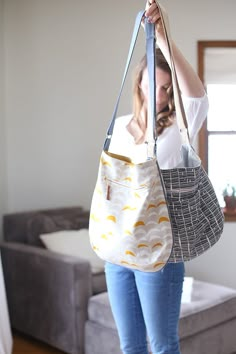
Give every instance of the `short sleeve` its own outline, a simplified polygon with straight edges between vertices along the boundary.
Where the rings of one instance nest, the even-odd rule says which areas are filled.
[[[188,123],[188,127],[191,142],[192,144],[197,135],[203,123],[207,116],[209,105],[208,98],[206,94],[202,97],[194,98],[190,97],[182,96],[183,104]]]

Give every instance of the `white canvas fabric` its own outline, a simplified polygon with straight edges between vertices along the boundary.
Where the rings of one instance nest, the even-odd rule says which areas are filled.
[[[167,206],[164,194],[158,166],[155,158],[136,165],[124,157],[108,153],[103,151],[101,156],[98,177],[92,201],[89,227],[90,239],[92,247],[99,257],[109,262],[144,271],[156,271],[161,269],[169,259],[172,249],[173,242],[171,225]]]

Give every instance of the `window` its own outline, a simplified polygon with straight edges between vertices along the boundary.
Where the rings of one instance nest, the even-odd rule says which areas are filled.
[[[199,154],[202,160],[204,166],[208,173],[214,187],[221,206],[224,211],[226,221],[236,221],[236,171],[234,155],[236,151],[236,41],[202,41],[198,43],[198,63],[199,75],[205,85],[208,95],[210,106],[207,119],[200,133],[199,142]]]
[[[219,200],[222,207],[225,207],[225,202],[223,198],[223,193],[232,194],[232,187],[236,187],[235,165],[234,150],[236,153],[236,110],[235,115],[232,109],[232,105],[236,98],[236,85],[218,84],[207,84],[207,89],[210,105],[207,122],[208,146],[208,170],[209,176],[215,188]],[[231,105],[226,103],[231,102]]]

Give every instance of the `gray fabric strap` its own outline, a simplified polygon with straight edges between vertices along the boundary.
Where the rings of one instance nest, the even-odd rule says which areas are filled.
[[[155,25],[148,22],[146,18],[145,19],[146,48],[149,82],[149,103],[148,110],[147,133],[147,150],[148,158],[152,158],[156,151],[157,130],[156,127],[156,77],[155,72],[156,68],[155,57],[155,49],[156,45],[155,36]],[[183,106],[182,99],[178,83],[173,55],[168,17],[163,7],[155,0],[160,12],[161,19],[168,49],[170,61],[175,104],[177,124],[178,124],[183,144],[189,144],[189,137],[187,120]],[[122,92],[127,75],[137,39],[142,19],[145,13],[146,12],[140,11],[136,17],[135,23],[127,59],[122,81],[120,89],[113,113],[111,121],[109,125],[103,149],[108,152],[112,136],[118,109]]]
[[[140,11],[136,17],[134,28],[131,41],[128,55],[125,68],[121,85],[120,89],[114,110],[110,124],[107,131],[107,134],[103,149],[106,151],[108,151],[113,132],[119,104],[122,92],[127,75],[136,42],[138,35],[142,19],[145,12]],[[154,25],[147,22],[146,18],[145,21],[146,45],[147,58],[150,58],[149,70],[151,76],[150,81],[152,86],[152,90],[155,95],[155,74],[154,70],[155,66],[155,34]],[[154,100],[150,100],[149,118],[152,123],[148,124],[149,128],[148,138],[150,143],[153,147],[156,139],[154,126],[155,128],[156,106]]]
[[[155,50],[156,46],[155,31],[155,24],[149,23],[145,17],[145,24],[146,44],[147,66],[148,70],[149,86],[149,103],[148,107],[147,130],[147,158],[153,158],[156,153],[156,142],[157,138],[156,121],[156,65]]]

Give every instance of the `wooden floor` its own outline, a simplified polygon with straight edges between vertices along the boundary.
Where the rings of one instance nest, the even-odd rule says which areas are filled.
[[[14,332],[13,337],[13,350],[12,354],[64,354],[64,352],[58,350],[38,341],[23,335]]]
[[[20,334],[14,333],[13,336],[13,350],[12,354],[61,354],[65,354],[65,353],[40,342],[26,336],[24,336]],[[236,354],[236,352],[234,353],[231,354]]]

